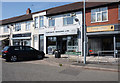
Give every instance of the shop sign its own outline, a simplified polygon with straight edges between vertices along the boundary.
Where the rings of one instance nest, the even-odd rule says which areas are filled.
[[[73,34],[77,34],[77,29],[69,29],[67,30],[60,30],[48,31],[45,32],[46,36],[51,36],[54,35],[52,36],[59,35],[66,35]]]
[[[96,32],[109,31],[114,31],[114,25],[109,25],[107,26],[101,26],[91,27],[87,27],[87,32]]]
[[[30,37],[31,35],[31,33],[27,33],[23,34],[14,34],[13,37]]]

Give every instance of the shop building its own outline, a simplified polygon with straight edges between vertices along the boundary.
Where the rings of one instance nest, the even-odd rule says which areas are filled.
[[[46,53],[50,53],[49,48],[52,48],[52,51],[56,50],[61,50],[62,53],[65,53],[67,51],[80,51],[82,54],[83,48],[83,26],[82,28],[83,22],[83,2],[78,2],[70,4],[69,4],[40,11],[33,13],[32,14],[30,9],[27,10],[25,15],[20,16],[2,20],[2,24],[0,27],[0,37],[4,37],[5,38],[0,38],[1,39],[5,39],[6,37],[3,36],[3,34],[7,36],[8,34],[8,39],[10,39],[11,46],[12,45],[28,45],[33,47],[38,50],[42,50]],[[119,50],[120,48],[120,42],[119,35],[120,37],[119,19],[120,15],[119,14],[119,2],[86,2],[86,21],[87,39],[87,44],[88,50],[87,48],[87,53],[89,53],[89,50],[93,50],[96,54],[99,51],[103,51],[107,50],[112,51]]]
[[[67,51],[81,51],[82,49],[82,43],[81,45],[82,41],[81,38],[82,20],[81,22],[82,18],[82,13],[81,11],[77,12],[64,13],[58,14],[59,13],[52,15],[52,14],[51,12],[49,16],[46,12],[46,11],[44,11],[33,15],[34,25],[34,36],[33,34],[34,38],[34,47],[37,49],[42,50],[46,53],[49,53],[49,48],[51,48],[51,51],[54,52],[54,50],[61,50],[61,54],[62,52],[63,54]],[[78,18],[79,22],[77,22],[76,23],[75,18]],[[48,13],[50,11],[48,10],[47,10]],[[79,43],[79,47],[78,45]]]
[[[88,45],[87,43],[88,47],[88,54],[90,50],[94,53],[92,54],[98,54],[98,52],[101,52],[101,54],[105,54],[106,53],[110,55],[110,54],[115,56],[114,57],[116,57],[118,55],[120,55],[119,53],[120,49],[120,20],[119,22],[120,14],[120,7],[118,2],[116,3],[111,3],[103,5],[97,6],[99,7],[94,7],[90,9],[87,9],[86,12],[86,19],[87,31]]]
[[[25,15],[15,17],[7,19],[2,20],[2,24],[0,26],[0,30],[1,28],[0,32],[0,36],[1,42],[3,41],[3,43],[6,39],[7,39],[9,43],[7,44],[3,44],[2,42],[1,46],[0,46],[1,48],[7,45],[23,45],[32,46],[32,28],[33,30],[32,25],[33,23],[31,11],[28,7],[28,10],[27,10]]]

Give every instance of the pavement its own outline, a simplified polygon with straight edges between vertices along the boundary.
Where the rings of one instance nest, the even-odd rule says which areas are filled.
[[[56,66],[54,65],[59,66],[69,66],[78,68],[79,67],[86,69],[98,70],[107,71],[119,72],[120,71],[119,69],[120,65],[119,62],[120,64],[119,58],[107,57],[109,56],[105,57],[99,57],[95,56],[97,57],[93,56],[90,56],[86,57],[86,64],[82,63],[84,62],[84,57],[82,56],[77,57],[79,56],[74,56],[70,55],[72,56],[65,55],[61,55],[61,58],[55,58],[55,56],[53,55],[48,55],[47,53],[45,60],[44,58],[44,62],[46,62],[50,64],[51,65]]]
[[[50,55],[46,54],[45,56],[47,57],[42,60],[25,61],[22,62],[21,60],[21,63],[25,63],[40,64],[45,64],[53,66],[61,66],[59,67],[64,66],[79,68],[87,69],[92,70],[97,70],[106,71],[119,72],[120,70],[120,60],[119,60],[120,58],[107,57],[109,56],[105,57],[91,56],[87,56],[86,59],[86,64],[82,63],[84,62],[84,58],[83,56],[79,56],[78,58],[78,56],[70,55],[70,56],[62,54],[61,57],[62,58],[55,58],[55,57],[54,55]]]

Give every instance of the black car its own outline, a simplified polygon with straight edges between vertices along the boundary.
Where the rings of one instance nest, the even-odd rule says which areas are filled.
[[[10,61],[15,62],[21,59],[36,59],[34,58],[39,59],[43,59],[45,57],[45,53],[43,51],[39,51],[29,46],[8,46],[4,47],[4,49],[2,51],[2,58],[6,59],[6,61]]]

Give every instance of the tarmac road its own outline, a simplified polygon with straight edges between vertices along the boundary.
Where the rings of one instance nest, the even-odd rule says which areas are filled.
[[[118,72],[105,71],[93,70],[89,70],[80,68],[68,67],[63,66],[59,67],[60,66],[54,66],[46,64],[41,62],[40,64],[34,64],[34,60],[33,63],[29,63],[29,61],[21,62],[10,63],[10,62],[8,63],[3,60],[2,63],[2,81],[118,81]]]

